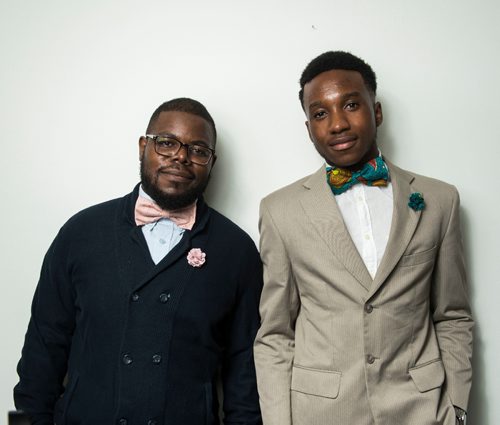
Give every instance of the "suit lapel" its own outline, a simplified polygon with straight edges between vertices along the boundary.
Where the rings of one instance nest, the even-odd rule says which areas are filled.
[[[311,176],[303,184],[306,190],[300,200],[303,208],[310,222],[332,252],[359,283],[368,291],[372,284],[372,280],[346,228],[340,211],[333,195],[326,181],[325,168],[321,167],[318,171]]]
[[[414,190],[411,185],[414,177],[405,171],[395,166],[386,160],[390,173],[393,190],[394,207],[390,233],[387,246],[371,287],[369,296],[373,295],[381,286],[398,263],[410,241],[415,231],[421,216],[421,211],[415,211],[408,206],[409,197]]]

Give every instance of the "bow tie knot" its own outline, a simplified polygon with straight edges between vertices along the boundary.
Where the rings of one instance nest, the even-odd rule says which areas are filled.
[[[370,186],[387,186],[389,175],[387,166],[383,159],[380,156],[367,162],[360,170],[354,171],[349,170],[336,167],[327,167],[327,181],[334,195],[342,194],[355,184],[360,183]]]

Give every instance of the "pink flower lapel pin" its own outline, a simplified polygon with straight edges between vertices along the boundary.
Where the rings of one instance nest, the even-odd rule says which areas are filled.
[[[187,260],[189,265],[193,267],[200,267],[205,263],[206,259],[206,253],[202,252],[200,248],[192,248],[189,252],[187,256]]]

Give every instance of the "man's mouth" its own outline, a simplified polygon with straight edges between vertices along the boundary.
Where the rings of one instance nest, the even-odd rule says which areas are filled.
[[[348,149],[352,147],[356,142],[357,138],[354,136],[339,136],[329,141],[328,146],[332,149],[336,151],[340,151]]]
[[[193,174],[186,170],[179,169],[173,168],[161,168],[158,172],[159,175],[162,175],[166,177],[171,180],[184,182],[193,180],[194,178]]]

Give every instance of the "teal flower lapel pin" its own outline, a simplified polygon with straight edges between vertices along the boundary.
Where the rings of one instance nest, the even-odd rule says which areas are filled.
[[[422,193],[418,192],[415,192],[410,195],[408,205],[411,208],[416,211],[420,211],[424,209],[425,208],[425,204],[424,199]]]

